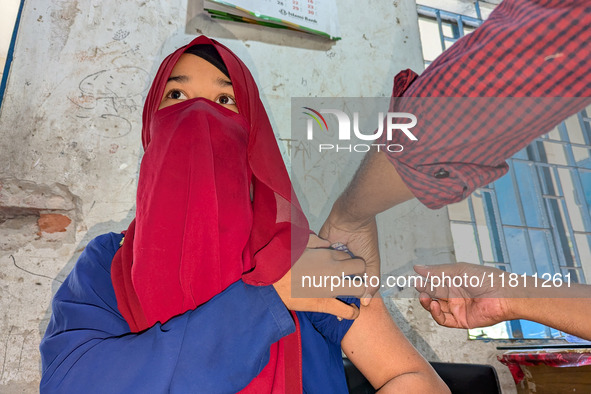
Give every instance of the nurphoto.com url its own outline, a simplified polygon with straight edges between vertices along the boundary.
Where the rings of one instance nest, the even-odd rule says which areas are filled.
[[[301,280],[301,288],[323,288],[333,290],[344,287],[355,288],[368,287],[395,288],[404,289],[409,287],[429,289],[433,291],[441,287],[453,288],[506,287],[539,287],[544,288],[565,286],[570,287],[571,283],[570,273],[564,274],[553,274],[545,273],[540,275],[536,274],[529,276],[525,274],[509,273],[498,274],[490,272],[486,272],[479,276],[466,274],[460,275],[449,275],[442,272],[434,276],[428,273],[426,277],[419,275],[404,275],[396,276],[392,275],[381,278],[377,276],[370,276],[366,274],[357,276],[348,276],[344,274],[340,276],[332,275],[317,276],[311,275],[302,275]]]

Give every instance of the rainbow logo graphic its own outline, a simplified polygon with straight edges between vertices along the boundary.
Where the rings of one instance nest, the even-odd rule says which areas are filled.
[[[309,116],[315,120],[318,124],[319,125],[321,130],[323,129],[322,122],[324,125],[324,129],[328,132],[328,128],[327,123],[323,116],[317,111],[311,108],[307,107],[303,107],[303,108],[312,112],[314,113],[304,112],[303,113]],[[320,121],[321,119],[322,123]]]

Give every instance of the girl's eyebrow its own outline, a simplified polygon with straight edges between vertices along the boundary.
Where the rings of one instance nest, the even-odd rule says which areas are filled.
[[[189,81],[190,79],[188,76],[184,75],[179,75],[177,76],[172,76],[168,78],[167,83],[173,81],[181,83],[185,83]]]
[[[232,82],[229,80],[219,77],[218,77],[216,81],[217,84],[222,87],[232,86]]]
[[[180,83],[186,83],[190,81],[190,77],[189,77],[185,75],[179,75],[177,76],[172,76],[168,78],[167,83],[172,81]],[[230,80],[219,77],[215,81],[218,86],[225,87],[232,86],[232,82]]]

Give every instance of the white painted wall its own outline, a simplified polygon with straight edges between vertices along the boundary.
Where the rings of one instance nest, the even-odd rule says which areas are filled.
[[[3,0],[0,9],[0,81],[2,77],[5,63],[13,32],[14,26],[20,3],[20,0]]]
[[[0,311],[0,354],[3,359],[0,374],[0,392],[36,392],[40,374],[38,345],[48,321],[50,300],[86,244],[99,233],[124,230],[132,219],[140,151],[141,106],[151,79],[164,55],[203,32],[227,44],[247,63],[259,83],[263,100],[280,139],[290,138],[290,98],[297,96],[389,96],[393,77],[402,68],[422,69],[422,61],[414,0],[371,0],[361,3],[354,0],[338,0],[342,40],[335,43],[302,34],[211,21],[199,13],[199,0],[151,0],[122,2],[114,0],[30,0],[25,3],[13,64],[0,114]],[[379,217],[385,272],[406,273],[414,263],[453,262],[453,252],[446,212],[428,210],[413,200]],[[468,342],[465,331],[439,329],[410,293],[403,293],[389,303],[394,317],[416,346],[431,360],[496,363],[494,345]],[[54,220],[66,217],[72,221],[70,225],[56,224],[63,232],[50,233],[48,225],[39,225],[42,217]],[[509,377],[501,365],[504,380]]]

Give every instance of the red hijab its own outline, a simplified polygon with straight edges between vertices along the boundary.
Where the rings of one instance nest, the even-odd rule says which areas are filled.
[[[144,104],[142,138],[145,153],[141,163],[137,194],[136,217],[127,230],[123,244],[114,257],[111,274],[119,309],[133,332],[141,331],[201,305],[240,279],[251,285],[270,285],[282,277],[305,249],[310,228],[295,196],[269,121],[254,80],[247,68],[228,48],[202,35],[167,57],[160,66]],[[192,99],[158,110],[167,80],[178,59],[189,46],[207,43],[215,47],[227,68],[233,86],[239,114],[202,98]],[[271,360],[265,369],[248,387],[253,392],[283,392],[296,384],[301,385],[301,368],[297,368],[296,380],[286,385],[283,377],[291,375],[293,369],[285,369],[284,359],[289,364],[293,360],[299,365],[299,336],[292,335],[281,340],[271,348]]]

